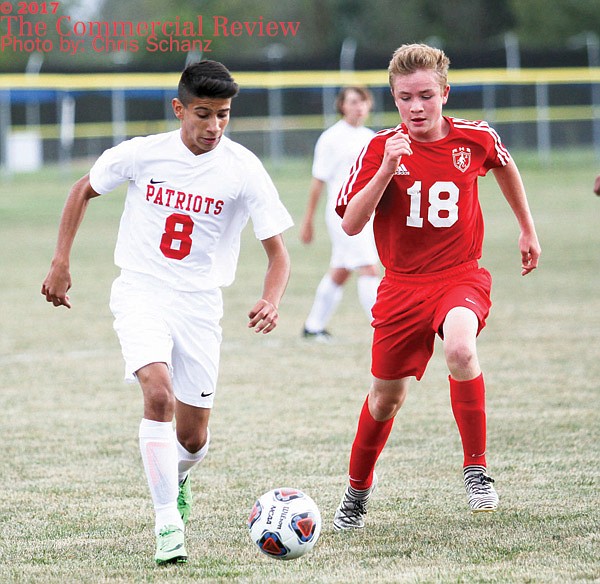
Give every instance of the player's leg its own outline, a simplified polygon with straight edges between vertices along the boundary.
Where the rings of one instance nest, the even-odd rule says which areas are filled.
[[[476,339],[480,324],[478,317],[473,311],[465,307],[459,306],[449,311],[443,324],[445,358],[450,372],[450,394],[452,409],[462,442],[464,456],[463,463],[463,472],[470,506],[473,511],[491,511],[497,509],[498,497],[492,485],[493,481],[487,474],[486,450],[487,428],[485,402],[485,386],[476,351]]]
[[[354,442],[351,451],[349,471],[349,478],[350,486],[358,490],[368,489],[371,485],[376,463],[390,435],[394,419],[406,398],[410,377],[398,380],[383,380],[375,378],[361,411]]]
[[[180,293],[177,298],[171,322],[171,328],[174,344],[172,353],[173,369],[173,387],[176,400],[175,409],[178,461],[178,480],[179,490],[177,502],[178,509],[185,524],[189,519],[192,505],[191,470],[206,457],[210,444],[209,420],[215,397],[220,359],[221,332],[220,321],[223,309],[221,291],[217,289],[198,292]]]
[[[179,479],[182,480],[196,464],[202,461],[206,455],[210,442],[210,433],[208,425],[211,409],[192,406],[176,400],[176,411],[175,415],[177,422],[176,434],[179,445],[187,454],[184,458],[180,456],[179,469]]]
[[[311,309],[304,325],[303,336],[308,339],[314,340],[318,342],[327,342],[331,339],[331,334],[325,329],[343,297],[343,287],[351,274],[351,270],[355,264],[348,261],[349,253],[346,249],[346,243],[350,238],[343,231],[341,227],[341,220],[332,207],[328,206],[326,210],[326,222],[328,234],[331,242],[331,253],[328,272],[322,278],[317,288]]]
[[[357,430],[351,451],[349,469],[349,484],[334,517],[334,527],[339,530],[360,528],[364,527],[364,517],[367,511],[367,503],[377,484],[375,465],[391,433],[394,418],[404,402],[408,391],[409,378],[394,380],[383,380],[375,378],[360,414]]]
[[[171,291],[157,280],[151,287],[146,277],[141,278],[132,273],[124,273],[113,283],[110,306],[115,318],[114,327],[120,342],[125,363],[125,375],[127,381],[140,383],[143,395],[143,415],[138,432],[141,455],[155,510],[155,533],[157,537],[156,558],[157,563],[185,561],[186,555],[183,539],[183,523],[177,511],[177,453],[175,436],[172,423],[175,406],[175,401],[171,378],[171,361],[172,341],[168,325],[164,317],[169,305]]]
[[[184,523],[188,522],[191,513],[192,497],[190,471],[205,458],[208,452],[210,443],[210,433],[208,425],[211,409],[191,406],[176,399],[176,414],[177,425],[176,429],[178,460],[178,479],[179,491],[177,501],[178,509]]]
[[[337,308],[343,296],[343,286],[352,272],[344,268],[331,268],[322,278],[317,288],[311,309],[304,325],[304,329],[303,333],[304,337],[320,341],[328,341],[330,336],[326,330],[326,326]]]
[[[139,427],[139,440],[142,459],[155,510],[155,533],[157,537],[157,545],[155,559],[157,563],[185,562],[187,558],[184,541],[184,525],[177,507],[178,484],[177,479],[177,445],[172,423],[175,410],[175,403],[169,370],[165,363],[152,363],[139,369],[136,374],[143,392],[144,404],[144,416]]]
[[[400,278],[387,274],[380,283],[376,303],[373,308],[373,334],[371,370],[374,380],[361,413],[350,459],[350,482],[334,519],[335,529],[349,529],[363,527],[367,500],[374,488],[375,466],[391,431],[394,418],[405,401],[411,376],[421,379],[433,352],[435,332],[431,327],[431,308],[428,303],[431,293],[428,287],[417,284],[410,278]]]
[[[142,367],[136,371],[136,376],[142,390],[143,396],[143,414],[145,419],[163,422],[172,422],[175,411],[175,401],[169,369],[167,364],[162,362],[156,362]]]
[[[481,374],[477,353],[476,342],[479,326],[478,316],[471,310],[461,306],[450,309],[444,320],[443,327],[444,340],[443,344],[445,359],[451,375],[456,381],[464,381],[473,379]]]
[[[350,237],[343,233],[341,247],[343,256],[344,266],[357,272],[357,289],[359,301],[369,321],[373,321],[372,308],[376,299],[379,285],[381,280],[379,266],[379,259],[373,233],[373,223],[372,218],[358,235]]]
[[[373,318],[372,313],[372,308],[376,300],[378,287],[380,282],[379,270],[376,265],[368,265],[358,268],[357,289],[359,301],[370,322]]]

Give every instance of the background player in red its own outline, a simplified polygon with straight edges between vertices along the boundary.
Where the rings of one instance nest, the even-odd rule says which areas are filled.
[[[358,233],[374,213],[374,235],[385,273],[373,311],[372,384],[360,415],[349,464],[349,483],[334,517],[335,529],[363,528],[368,500],[376,485],[375,464],[391,432],[393,421],[406,398],[410,377],[421,378],[430,359],[436,333],[443,339],[444,354],[449,371],[451,405],[463,445],[463,476],[471,511],[494,511],[499,498],[487,473],[485,387],[476,349],[476,340],[490,309],[491,276],[478,265],[483,243],[483,218],[478,199],[477,179],[491,169],[520,226],[519,245],[523,276],[536,269],[541,251],[519,171],[496,132],[485,123],[446,117],[441,113],[451,89],[447,82],[449,60],[441,50],[418,44],[400,46],[392,58],[388,69],[391,91],[402,121],[396,128],[380,131],[361,154],[340,193],[337,209],[343,219],[342,228],[349,234]]]
[[[314,217],[324,186],[327,185],[327,198],[325,212],[326,224],[332,248],[329,269],[318,285],[312,307],[304,323],[303,337],[325,343],[330,340],[330,333],[325,329],[343,295],[343,288],[353,271],[357,271],[357,289],[359,301],[370,322],[379,282],[379,263],[373,235],[372,222],[368,223],[358,235],[350,237],[341,229],[341,219],[335,210],[338,193],[352,165],[364,146],[375,133],[364,125],[372,106],[372,95],[365,87],[349,86],[341,89],[336,99],[336,108],[343,118],[323,132],[316,143],[312,169],[312,178],[306,212],[300,230],[300,240],[306,244],[312,243],[314,235]]]
[[[256,237],[261,241],[268,260],[262,295],[250,309],[248,326],[257,332],[270,333],[278,322],[278,305],[289,280],[289,258],[281,233],[293,224],[268,174],[256,156],[224,135],[230,116],[232,98],[238,94],[238,86],[222,63],[208,60],[190,65],[182,73],[172,110],[182,126],[176,131],[130,139],[104,152],[89,171],[71,189],[62,214],[55,253],[41,292],[51,304],[70,308],[70,252],[90,200],[106,196],[122,183],[129,184],[115,248],[115,262],[122,272],[113,284],[110,304],[125,363],[126,380],[139,382],[143,396],[143,416],[139,428],[139,446],[155,510],[156,562],[162,564],[187,561],[184,532],[191,510],[190,470],[206,457],[210,441],[208,423],[215,396],[220,353],[223,304],[221,288],[233,282],[240,246],[240,234],[250,217]]]

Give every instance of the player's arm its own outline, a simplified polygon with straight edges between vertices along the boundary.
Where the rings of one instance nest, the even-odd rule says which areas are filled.
[[[537,268],[541,250],[522,180],[516,164],[512,159],[506,166],[493,169],[494,176],[503,194],[510,206],[516,218],[520,228],[519,245],[522,261],[522,275],[526,275]]]
[[[594,182],[594,186],[593,188],[596,195],[600,196],[600,173],[596,178]]]
[[[300,240],[305,244],[311,243],[314,237],[314,219],[316,212],[323,190],[325,182],[314,177],[313,177],[310,185],[307,206],[303,221],[300,228]]]
[[[63,209],[59,226],[57,242],[50,269],[42,285],[41,293],[55,306],[72,307],[67,293],[71,286],[70,263],[70,254],[75,237],[84,216],[90,199],[99,195],[91,187],[88,174],[80,179],[72,186]]]
[[[290,274],[290,262],[289,255],[281,234],[261,241],[268,259],[268,264],[265,276],[262,297],[254,306],[248,315],[249,319],[248,328],[254,328],[257,333],[261,332],[265,334],[270,332],[276,327],[278,319],[278,306],[287,286]]]
[[[401,132],[397,132],[386,141],[382,162],[379,168],[364,188],[353,196],[346,208],[342,222],[342,229],[349,235],[355,235],[361,232],[373,214],[385,190],[395,173],[399,165],[402,156],[412,155],[409,136]]]

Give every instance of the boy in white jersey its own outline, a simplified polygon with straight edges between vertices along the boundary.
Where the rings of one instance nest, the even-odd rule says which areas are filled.
[[[379,279],[379,262],[372,229],[372,222],[358,235],[351,237],[344,233],[341,227],[341,219],[335,211],[337,195],[361,150],[375,134],[364,125],[372,105],[372,95],[365,87],[349,86],[341,89],[336,98],[336,109],[343,118],[323,132],[316,143],[312,171],[312,178],[306,212],[300,231],[300,238],[303,243],[310,244],[314,237],[314,217],[324,186],[327,185],[327,198],[325,214],[326,223],[332,247],[329,269],[318,285],[312,307],[304,325],[303,337],[320,341],[329,341],[331,335],[325,328],[343,295],[343,287],[354,270],[358,273],[357,286],[359,300],[370,321],[372,317],[371,309],[375,301]]]
[[[113,285],[110,304],[123,353],[127,380],[138,380],[143,393],[144,410],[139,432],[141,454],[155,509],[156,563],[163,564],[187,561],[183,531],[191,509],[190,469],[205,457],[209,446],[208,422],[215,394],[220,351],[222,306],[221,287],[232,283],[239,253],[240,235],[249,217],[269,259],[261,297],[250,310],[248,326],[259,333],[271,333],[278,321],[278,306],[289,279],[289,257],[281,234],[293,223],[263,165],[252,153],[223,135],[229,120],[232,99],[239,89],[225,66],[215,61],[203,61],[185,68],[172,107],[182,126],[177,131],[129,140],[105,152],[85,176],[73,185],[62,214],[55,253],[41,292],[55,306],[71,307],[68,294],[71,283],[69,260],[73,242],[90,199],[107,193],[127,180],[128,189],[115,252],[115,262],[122,272]],[[173,419],[177,419],[176,434],[173,429]]]

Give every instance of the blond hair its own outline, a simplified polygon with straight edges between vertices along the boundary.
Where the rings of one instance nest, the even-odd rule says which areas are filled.
[[[390,61],[388,69],[389,81],[391,87],[396,76],[408,75],[417,71],[425,69],[434,71],[437,75],[442,89],[446,88],[450,60],[441,49],[434,48],[424,44],[404,44],[395,51]]]

